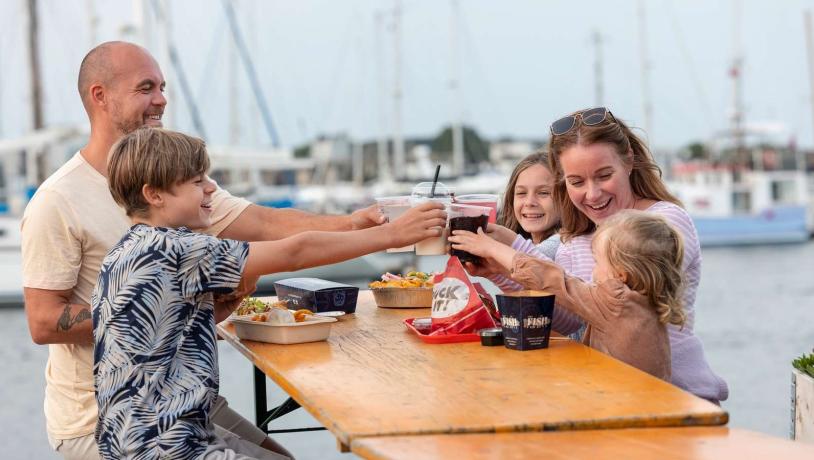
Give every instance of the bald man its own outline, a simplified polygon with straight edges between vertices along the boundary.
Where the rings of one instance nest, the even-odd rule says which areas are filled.
[[[108,153],[112,145],[122,136],[144,126],[160,127],[166,101],[163,93],[165,81],[157,62],[144,48],[125,42],[106,42],[91,50],[83,60],[79,70],[78,90],[91,124],[91,135],[88,143],[40,186],[25,211],[22,223],[22,262],[25,308],[31,335],[36,344],[49,344],[49,358],[46,369],[45,411],[49,441],[54,449],[68,459],[99,459],[94,436],[97,414],[93,383],[93,356],[90,296],[97,279],[103,258],[129,228],[129,222],[123,210],[115,204],[108,189],[106,171]],[[247,241],[274,240],[307,230],[341,231],[362,228],[382,223],[384,219],[375,207],[364,208],[348,216],[319,216],[296,210],[260,207],[218,188],[213,197],[212,226],[198,231],[221,237]],[[250,423],[230,409],[221,397],[212,412],[212,420],[228,439],[231,433],[282,454],[291,455]],[[216,305],[216,321],[224,320],[234,299]],[[244,292],[251,292],[255,286],[243,286]]]

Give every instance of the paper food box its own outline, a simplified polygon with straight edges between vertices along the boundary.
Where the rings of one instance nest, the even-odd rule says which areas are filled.
[[[275,291],[279,299],[289,301],[291,309],[308,309],[314,312],[341,311],[348,313],[355,313],[359,288],[348,285],[315,278],[290,278],[274,282]]]

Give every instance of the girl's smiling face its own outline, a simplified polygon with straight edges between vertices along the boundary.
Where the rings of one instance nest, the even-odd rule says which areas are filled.
[[[515,217],[522,228],[531,235],[534,242],[539,243],[545,233],[559,222],[560,217],[552,197],[552,192],[554,184],[554,176],[547,167],[541,164],[535,164],[522,171],[517,177],[517,181],[514,188],[514,211]]]

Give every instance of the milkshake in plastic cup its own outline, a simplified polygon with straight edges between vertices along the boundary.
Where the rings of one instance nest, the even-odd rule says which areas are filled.
[[[386,197],[376,198],[376,201],[379,207],[389,222],[392,222],[406,212],[411,206],[411,196],[394,196],[392,197]],[[414,250],[415,245],[410,245],[398,248],[390,248],[385,251],[389,253],[400,252],[409,252]]]
[[[448,216],[450,233],[456,230],[465,230],[470,232],[477,233],[478,228],[482,229],[485,233],[490,213],[492,208],[484,206],[476,206],[454,203],[449,206]],[[471,262],[477,264],[481,263],[481,258],[462,250],[453,249],[451,255],[458,257],[461,262]]]
[[[411,200],[412,205],[415,206],[428,201],[433,201],[442,203],[447,207],[452,203],[453,192],[451,188],[439,182],[435,184],[434,195],[432,190],[433,182],[424,182],[416,185],[413,189]],[[433,237],[420,241],[415,244],[415,251],[416,255],[446,255],[448,230],[444,228],[439,237]]]
[[[490,223],[496,223],[497,211],[499,197],[498,195],[486,194],[469,194],[455,197],[455,202],[468,205],[481,206],[485,206],[491,208],[488,221]]]

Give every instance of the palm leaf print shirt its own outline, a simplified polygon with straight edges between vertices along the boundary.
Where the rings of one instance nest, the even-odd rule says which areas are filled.
[[[99,278],[91,299],[94,343],[94,379],[99,415],[95,436],[102,458],[194,458],[202,454],[212,437],[209,427],[209,411],[218,394],[218,372],[213,293],[230,291],[238,285],[248,254],[248,243],[194,233],[185,228],[173,229],[136,224],[110,251],[103,262]]]

